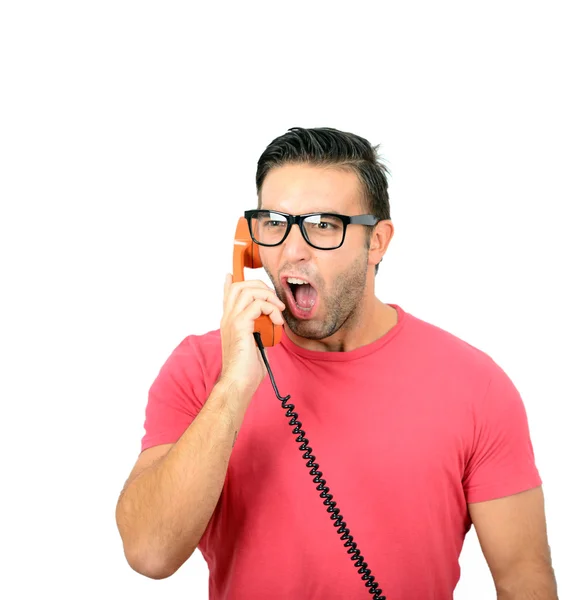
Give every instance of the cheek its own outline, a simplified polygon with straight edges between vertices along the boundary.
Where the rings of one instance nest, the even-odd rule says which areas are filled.
[[[264,269],[273,277],[277,277],[277,267],[276,262],[275,253],[269,252],[267,248],[259,246],[259,253],[260,259]]]

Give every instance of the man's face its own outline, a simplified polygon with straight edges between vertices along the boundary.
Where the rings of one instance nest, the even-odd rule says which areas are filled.
[[[348,225],[343,246],[334,250],[318,250],[307,243],[297,225],[293,225],[286,239],[281,245],[273,247],[259,246],[261,260],[279,298],[287,305],[282,313],[287,325],[296,335],[310,339],[323,339],[332,335],[342,326],[364,298],[366,283],[368,252],[366,246],[365,227],[358,225]],[[295,215],[316,212],[337,212],[348,216],[361,214],[365,211],[361,205],[360,182],[355,172],[304,165],[286,165],[270,170],[264,181],[261,192],[261,208],[283,212]],[[297,275],[310,282],[316,291],[316,308],[304,316],[297,316],[291,303],[292,299],[284,275]]]

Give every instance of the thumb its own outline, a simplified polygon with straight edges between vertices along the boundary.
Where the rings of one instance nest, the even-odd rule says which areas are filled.
[[[224,288],[224,295],[223,293],[224,299],[224,304],[226,307],[226,301],[228,292],[230,285],[232,282],[232,274],[228,273],[225,275]]]

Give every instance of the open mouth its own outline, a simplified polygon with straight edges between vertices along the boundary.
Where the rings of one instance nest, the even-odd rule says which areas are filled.
[[[291,312],[298,318],[309,318],[314,315],[319,299],[317,291],[311,283],[291,283],[287,281],[287,276],[282,281],[286,294]],[[298,279],[299,282],[304,280]]]

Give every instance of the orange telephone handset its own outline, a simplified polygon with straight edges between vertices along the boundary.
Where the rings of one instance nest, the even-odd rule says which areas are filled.
[[[233,259],[233,283],[236,282],[244,281],[244,267],[251,268],[263,268],[259,253],[259,247],[251,238],[246,217],[240,217],[237,226],[235,235]],[[283,330],[282,326],[274,324],[269,315],[264,314],[255,320],[254,332],[260,332],[262,344],[266,347],[277,345],[280,341]]]

